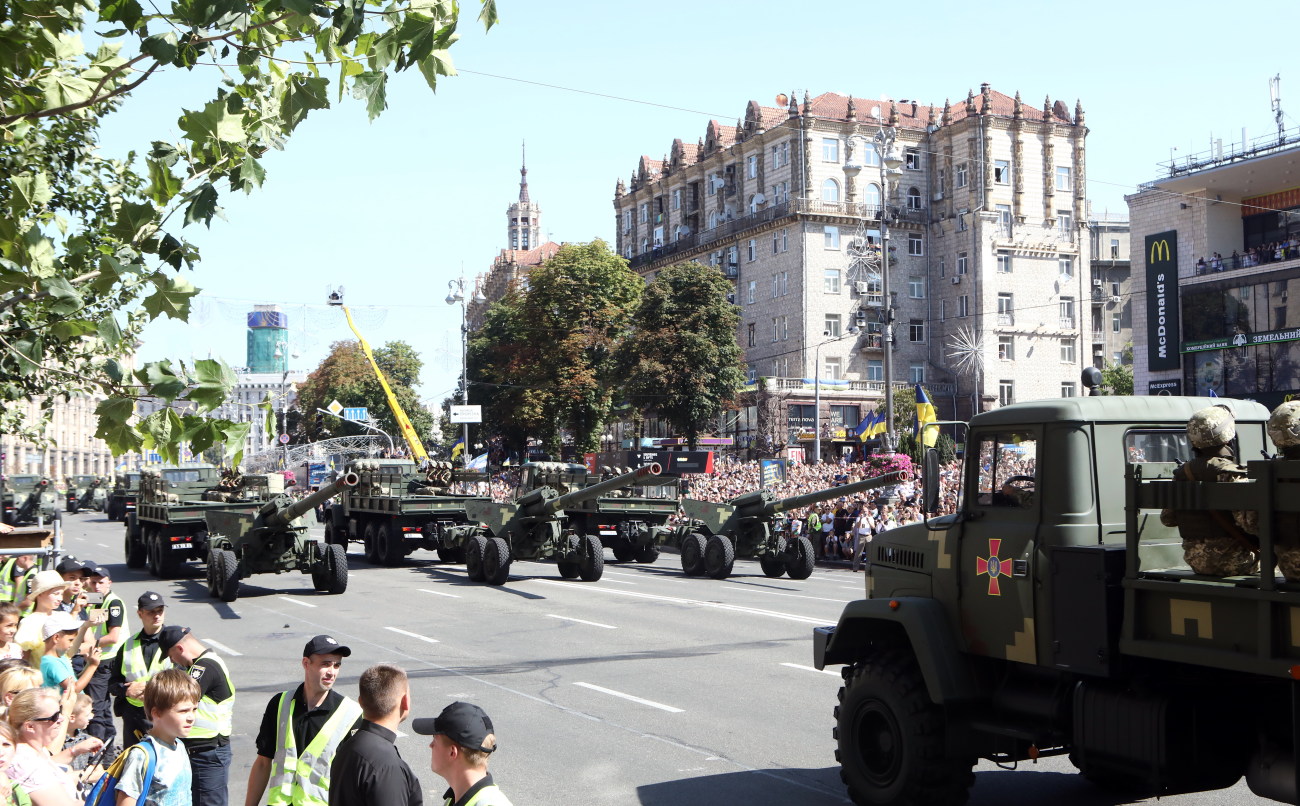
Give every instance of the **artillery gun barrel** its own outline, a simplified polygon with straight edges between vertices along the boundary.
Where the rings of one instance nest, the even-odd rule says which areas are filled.
[[[657,463],[651,463],[628,473],[620,475],[558,497],[546,503],[545,507],[547,514],[552,514],[579,503],[599,497],[608,492],[635,485],[645,479],[659,476],[662,472],[662,467]]]
[[[772,502],[770,509],[771,514],[797,509],[837,497],[849,495],[866,490],[900,483],[904,477],[903,473],[898,471],[870,478],[844,485],[782,499]],[[747,497],[742,497],[738,502]]]
[[[266,523],[271,526],[285,526],[304,514],[312,510],[319,504],[341,493],[345,490],[356,486],[359,482],[359,476],[353,472],[348,472],[341,475],[337,480],[293,504],[281,509],[275,509],[266,516]],[[273,503],[268,506],[274,507]]]

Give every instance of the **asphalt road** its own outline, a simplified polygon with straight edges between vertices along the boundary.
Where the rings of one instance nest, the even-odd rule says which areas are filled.
[[[677,556],[666,554],[653,566],[609,563],[599,582],[562,581],[553,563],[515,563],[507,585],[497,588],[467,582],[462,566],[441,566],[430,552],[417,551],[402,568],[373,567],[352,552],[349,590],[341,596],[317,594],[304,574],[255,576],[244,581],[239,600],[228,605],[208,598],[200,565],[187,580],[159,581],[123,565],[121,525],[89,513],[64,516],[67,550],[108,566],[128,607],[143,590],[156,590],[169,600],[167,623],[185,625],[227,659],[238,687],[230,803],[242,805],[260,717],[270,697],[301,682],[300,650],[310,636],[326,632],[352,648],[337,688],[354,698],[360,671],[377,662],[397,663],[411,676],[415,716],[432,716],[454,699],[476,702],[492,716],[501,746],[490,767],[515,804],[843,804],[849,802],[838,777],[831,731],[839,674],[811,668],[811,629],[835,622],[845,602],[864,595],[863,574],[820,568],[806,581],[765,578],[754,561],[736,561],[734,577],[724,581],[683,577]],[[969,802],[975,806],[1044,802],[1065,806],[1127,803],[1084,782],[1065,759],[1053,758],[1013,771],[982,763]],[[402,734],[397,747],[425,785],[426,803],[438,803],[446,785],[430,771],[427,738]],[[1167,804],[1260,803],[1242,783],[1228,791],[1164,798]]]

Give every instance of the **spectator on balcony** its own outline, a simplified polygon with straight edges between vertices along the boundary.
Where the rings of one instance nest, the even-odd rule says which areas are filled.
[[[1214,252],[1210,264],[1213,271],[1220,272],[1224,270],[1221,253]]]
[[[1196,264],[1196,274],[1202,274],[1206,273],[1207,269],[1207,264],[1205,258],[1201,256],[1198,260]]]

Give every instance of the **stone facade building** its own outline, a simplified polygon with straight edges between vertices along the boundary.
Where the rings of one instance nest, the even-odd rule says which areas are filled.
[[[1130,250],[1129,223],[1126,217],[1110,216],[1090,217],[1088,225],[1091,242],[1091,255],[1092,365],[1099,369],[1109,364],[1132,363],[1133,334],[1132,326],[1133,302]]]
[[[1040,110],[985,86],[956,105],[926,106],[910,101],[873,101],[827,93],[772,109],[751,101],[734,128],[712,121],[696,145],[676,139],[663,159],[642,156],[630,181],[618,181],[614,199],[618,250],[648,279],[665,266],[693,259],[714,265],[735,282],[734,301],[741,311],[739,338],[753,380],[780,397],[787,416],[778,441],[810,447],[814,422],[820,425],[827,458],[855,445],[850,429],[883,400],[885,312],[893,308],[893,382],[900,387],[922,382],[944,418],[967,418],[974,411],[1010,401],[1075,394],[1093,339],[1083,305],[1091,298],[1090,253],[1085,200],[1086,138],[1083,109],[1048,100]],[[728,431],[743,445],[761,438],[758,412],[744,411]],[[895,172],[882,172],[883,143],[891,138],[902,166]],[[821,412],[812,412],[814,378],[823,387]],[[882,216],[888,222],[888,242],[882,241]],[[896,421],[910,420],[911,412],[897,412]]]
[[[4,455],[1,466],[5,475],[36,473],[47,475],[61,485],[68,475],[112,475],[115,464],[107,444],[94,436],[98,426],[95,410],[104,397],[78,394],[65,401],[57,401],[52,410],[52,418],[46,434],[54,443],[49,447],[40,447],[20,441],[10,435],[0,436],[0,450]],[[30,421],[37,422],[40,416],[40,401],[27,402]]]

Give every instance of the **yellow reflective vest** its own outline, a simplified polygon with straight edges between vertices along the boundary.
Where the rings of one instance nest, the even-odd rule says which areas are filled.
[[[215,660],[225,678],[230,695],[224,702],[218,703],[205,694],[199,702],[193,727],[188,738],[192,740],[212,738],[219,736],[230,736],[232,732],[233,716],[235,697],[235,687],[227,666],[220,656],[206,652],[199,657]],[[192,673],[194,665],[188,670]]]
[[[346,696],[300,755],[297,750],[292,725],[295,702],[294,692],[282,692],[278,706],[276,750],[270,774],[270,791],[267,802],[268,806],[329,806],[330,769],[336,749],[363,713],[359,704]]]
[[[31,578],[38,570],[35,564],[30,567],[15,580],[13,576],[17,558],[11,558],[0,566],[0,601],[17,603],[22,601],[28,593],[28,584]]]
[[[160,672],[173,666],[166,654],[158,650],[150,664],[145,663],[140,634],[136,633],[122,648],[123,655],[121,668],[123,677],[128,684],[140,680],[147,681]],[[127,702],[138,709],[143,707],[143,700],[127,696]]]
[[[114,593],[109,593],[101,605],[89,605],[88,611],[101,610],[110,614],[113,607],[119,608],[122,616],[122,622],[120,626],[119,639],[115,644],[102,650],[101,661],[110,661],[115,658],[127,640],[122,637],[130,634],[129,621],[126,607],[121,598]],[[109,629],[104,622],[92,628],[92,632],[97,642],[105,636]]]

